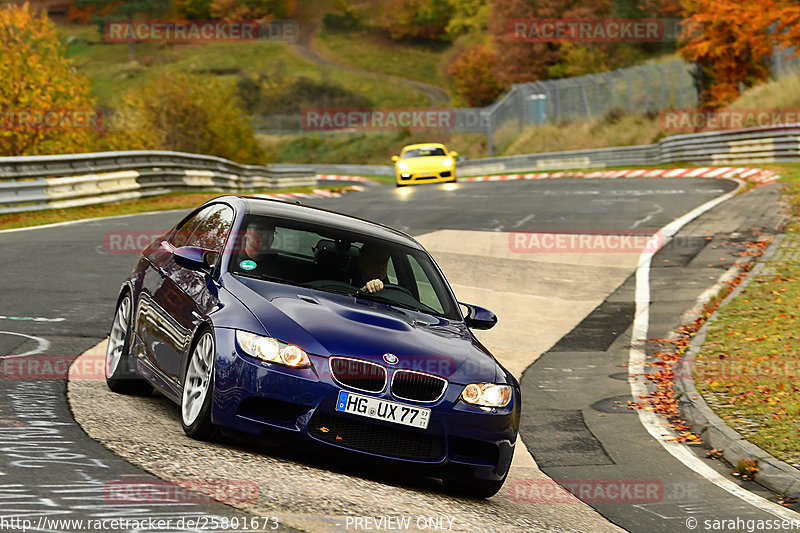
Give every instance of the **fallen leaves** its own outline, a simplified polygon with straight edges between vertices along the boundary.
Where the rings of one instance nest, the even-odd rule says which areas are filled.
[[[658,413],[666,416],[677,435],[673,440],[697,445],[702,442],[700,436],[691,431],[691,425],[679,418],[678,398],[674,391],[675,380],[674,367],[689,346],[692,339],[701,327],[716,310],[720,304],[746,277],[751,267],[749,263],[739,264],[739,271],[733,279],[727,281],[720,292],[705,305],[699,315],[692,323],[683,325],[674,332],[679,336],[675,339],[654,338],[648,339],[647,343],[660,345],[661,350],[653,352],[648,358],[647,366],[653,370],[644,372],[647,383],[655,386],[655,390],[648,394],[639,396],[638,401],[628,401],[628,410],[641,409]],[[745,244],[745,251],[739,254],[748,257],[757,257],[761,255],[773,238],[769,237]],[[745,339],[749,342],[760,342],[769,340],[768,335],[756,335]],[[713,380],[710,385],[719,386],[719,381]],[[719,359],[724,360],[728,354],[722,354]]]
[[[713,459],[722,459],[724,456],[724,451],[716,448],[713,448],[705,454],[707,457]]]
[[[740,459],[737,463],[736,469],[732,473],[733,476],[739,477],[744,480],[753,480],[758,472],[757,461],[752,459]]]

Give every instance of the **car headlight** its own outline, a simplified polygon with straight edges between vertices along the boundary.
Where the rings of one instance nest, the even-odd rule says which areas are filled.
[[[397,164],[397,167],[401,170],[408,170],[408,166],[405,162],[401,161],[400,160]]]
[[[465,402],[474,405],[489,407],[504,407],[508,405],[512,396],[512,388],[507,385],[503,385],[488,383],[474,383],[466,386],[462,392],[461,397]]]
[[[450,158],[444,158],[442,161],[442,165],[445,167],[449,167],[453,165],[453,160]]]
[[[236,341],[238,345],[245,353],[262,361],[278,363],[295,368],[302,368],[310,366],[310,361],[307,355],[303,350],[296,346],[282,342],[270,337],[266,337],[243,331],[236,330]]]

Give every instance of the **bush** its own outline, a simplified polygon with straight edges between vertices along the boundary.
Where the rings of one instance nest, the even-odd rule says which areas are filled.
[[[275,80],[269,76],[262,74],[256,78],[250,77],[242,77],[237,83],[237,91],[244,104],[246,110],[251,114],[295,114],[309,108],[330,107],[367,109],[372,108],[372,103],[366,96],[349,91],[339,85],[323,81],[316,81],[305,77],[301,77],[293,80]]]
[[[360,22],[357,17],[354,9],[350,6],[345,6],[345,10],[343,14],[335,13],[326,13],[323,17],[323,25],[326,31],[337,32],[349,32],[360,28],[361,26]]]
[[[390,0],[386,5],[384,13],[383,27],[388,30],[392,38],[396,40],[416,39],[429,40],[447,40],[447,29],[452,11],[449,2],[445,0]]]
[[[265,153],[256,140],[253,128],[245,119],[238,100],[230,87],[217,80],[208,81],[183,73],[165,73],[153,78],[141,88],[131,91],[123,97],[122,116],[132,119],[106,139],[109,149],[155,149],[180,151],[218,156],[242,163],[261,164],[265,163]]]

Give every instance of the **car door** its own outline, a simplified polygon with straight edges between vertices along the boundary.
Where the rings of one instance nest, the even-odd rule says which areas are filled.
[[[173,251],[180,246],[198,246],[210,251],[221,252],[233,220],[233,208],[224,204],[214,204],[204,208],[188,219],[165,241],[155,244],[147,255],[151,265],[145,274],[144,287],[148,297],[142,298],[141,327],[150,363],[164,376],[175,384],[179,384],[183,354],[188,350],[192,335],[202,317],[217,304],[216,285],[208,274],[191,270],[180,266],[174,260]]]

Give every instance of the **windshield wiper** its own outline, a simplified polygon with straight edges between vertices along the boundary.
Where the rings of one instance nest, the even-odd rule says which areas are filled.
[[[326,292],[344,295],[351,297],[357,296],[356,291],[349,291],[343,288],[324,288],[309,286],[312,288]]]
[[[359,298],[362,298],[402,308],[407,309],[418,312],[428,313],[429,312],[411,305],[402,303],[395,300],[372,293],[359,291],[355,296]]]
[[[236,275],[241,275],[248,278],[253,279],[260,280],[301,287],[310,288],[308,284],[287,279],[271,276],[266,275],[252,274],[245,272],[235,272]]]

